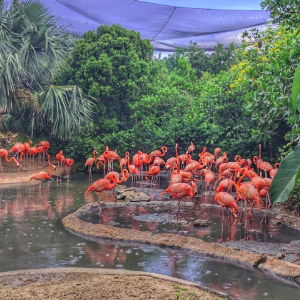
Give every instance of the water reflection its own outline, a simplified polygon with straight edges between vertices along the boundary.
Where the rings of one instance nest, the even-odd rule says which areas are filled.
[[[177,233],[178,231],[187,235],[200,238],[206,241],[216,241],[220,240],[227,241],[227,240],[236,241],[243,239],[277,243],[288,243],[294,240],[300,239],[300,232],[284,225],[276,225],[272,218],[267,218],[267,223],[260,223],[261,217],[256,217],[252,220],[247,220],[249,224],[247,232],[245,226],[246,216],[241,220],[234,218],[231,214],[225,220],[224,225],[222,222],[222,213],[220,209],[200,206],[197,202],[194,206],[182,206],[180,211],[179,220],[176,216],[176,207],[169,205],[163,207],[159,207],[159,212],[152,211],[158,207],[137,206],[115,207],[109,207],[103,208],[100,218],[98,214],[94,214],[83,216],[81,220],[98,224],[112,225],[118,227],[123,227],[140,231],[144,231]],[[192,225],[196,219],[207,221],[208,226],[201,227]]]
[[[24,269],[59,267],[67,267],[119,268],[133,270],[159,273],[189,280],[223,291],[229,292],[240,299],[284,299],[288,293],[290,300],[299,299],[299,289],[283,283],[268,276],[258,270],[243,269],[223,262],[200,257],[188,251],[155,247],[155,246],[102,240],[99,244],[92,242],[86,241],[69,233],[62,227],[61,220],[65,215],[75,210],[86,203],[93,201],[97,197],[84,197],[83,193],[87,188],[89,184],[87,176],[73,176],[70,183],[54,181],[43,182],[42,191],[38,191],[38,186],[24,186],[4,188],[0,193],[0,271],[6,271]],[[106,223],[113,221],[120,217],[131,221],[130,226],[136,230],[148,230],[152,231],[161,230],[160,224],[155,222],[148,222],[141,226],[141,221],[132,219],[133,215],[149,214],[148,208],[142,207],[126,207],[121,212],[117,209],[111,208],[102,217],[101,222]],[[195,229],[195,236],[210,240],[220,225],[218,211],[216,210],[216,216],[212,218],[211,227],[202,229]],[[187,209],[186,218],[191,219],[196,216],[200,218],[210,218],[211,211],[202,209],[199,202],[195,204],[198,209],[185,207]],[[238,236],[238,233],[231,232],[229,237]],[[165,230],[173,230],[172,226]],[[106,197],[110,199],[109,192]]]

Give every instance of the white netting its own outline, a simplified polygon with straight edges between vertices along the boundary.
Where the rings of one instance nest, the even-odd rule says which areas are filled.
[[[54,15],[59,17],[59,22],[64,25],[68,25],[68,31],[81,35],[88,30],[95,30],[100,25],[107,24],[105,25],[119,24],[128,29],[132,29],[140,32],[142,38],[146,38],[150,40],[156,50],[165,51],[169,51],[176,47],[187,47],[190,41],[197,42],[201,48],[208,50],[212,49],[218,42],[227,46],[232,42],[239,45],[241,41],[241,33],[246,29],[263,26],[269,18],[269,13],[259,10],[225,10],[186,8],[162,5],[132,0],[44,0],[45,4],[50,7]]]

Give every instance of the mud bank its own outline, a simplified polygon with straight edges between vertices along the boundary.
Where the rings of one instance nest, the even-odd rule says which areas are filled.
[[[46,171],[48,174],[48,162],[46,161],[43,162],[43,167],[41,167],[41,162],[40,164],[36,158],[34,170],[32,166],[27,166],[27,160],[23,159],[23,160],[20,164],[19,171],[18,173],[18,169],[14,163],[7,163],[6,161],[2,162],[3,172],[0,177],[0,186],[6,185],[10,185],[27,183],[32,182],[32,184],[40,182],[38,181],[30,181],[30,178],[35,174],[42,171]],[[65,173],[65,169],[52,169],[53,176],[63,176]],[[57,161],[53,158],[51,158],[51,163],[57,166]]]
[[[105,299],[162,299],[173,300],[178,299],[178,293],[182,299],[216,300],[225,299],[235,299],[223,293],[208,290],[198,285],[182,280],[161,275],[142,272],[138,272],[122,270],[96,269],[79,268],[55,268],[51,269],[45,269],[18,271],[0,273],[1,299]]]

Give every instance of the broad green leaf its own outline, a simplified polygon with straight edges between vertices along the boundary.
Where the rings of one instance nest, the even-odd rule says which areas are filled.
[[[299,63],[295,71],[294,76],[292,87],[292,103],[294,112],[296,112],[299,105],[297,105],[297,102],[300,91],[300,65]]]
[[[297,180],[300,176],[300,145],[297,145],[293,151],[283,160],[273,180],[271,188],[271,200],[273,204],[283,202],[287,200],[291,192],[292,191]]]

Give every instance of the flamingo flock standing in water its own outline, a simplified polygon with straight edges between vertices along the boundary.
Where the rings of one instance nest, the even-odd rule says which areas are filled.
[[[245,205],[247,211],[250,202],[249,218],[252,218],[252,212],[255,205],[261,211],[263,202],[261,198],[266,197],[266,209],[272,206],[269,193],[273,179],[278,169],[278,163],[273,167],[270,163],[263,161],[261,157],[261,144],[258,155],[253,157],[253,163],[257,166],[257,172],[251,169],[252,160],[236,155],[234,161],[229,161],[226,152],[222,152],[220,148],[216,148],[213,153],[207,151],[205,146],[200,153],[198,160],[193,159],[193,154],[196,148],[192,141],[184,154],[178,155],[178,144],[175,145],[175,156],[164,159],[168,150],[164,145],[160,150],[154,150],[148,154],[145,152],[139,151],[132,156],[132,163],[130,163],[130,153],[126,151],[125,157],[121,158],[116,150],[112,152],[107,145],[102,154],[96,158],[97,150],[92,151],[93,156],[86,159],[85,165],[88,169],[90,182],[92,178],[92,164],[96,164],[98,169],[100,164],[104,167],[108,163],[108,172],[104,178],[94,182],[85,194],[94,191],[101,193],[105,190],[111,190],[118,184],[124,182],[131,176],[133,186],[143,182],[143,168],[145,171],[145,178],[152,188],[158,181],[162,167],[166,170],[171,169],[170,183],[168,188],[161,193],[161,197],[165,194],[171,195],[174,199],[179,200],[177,213],[179,213],[181,199],[185,197],[195,197],[197,190],[196,182],[205,181],[204,193],[211,194],[214,189],[214,199],[222,208],[222,223],[224,219],[224,208],[228,208],[234,217],[238,217],[242,210],[237,205],[240,199]],[[53,177],[51,168],[56,168],[50,162],[48,151],[51,143],[42,140],[31,147],[32,142],[30,139],[27,143],[16,143],[10,150],[0,149],[0,168],[2,173],[1,156],[8,162],[13,162],[19,167],[25,155],[28,164],[38,152],[43,155],[39,160],[47,158],[50,173],[40,172],[33,175],[30,180],[39,180],[41,185],[42,180]],[[73,159],[65,157],[61,149],[55,157],[59,168],[64,165],[69,176],[71,166],[75,163]],[[119,161],[119,166],[121,170],[121,174],[113,170],[114,161]],[[233,187],[237,195],[236,200],[232,192]],[[8,158],[9,153],[14,153],[14,157]],[[265,176],[261,177],[261,170]]]

